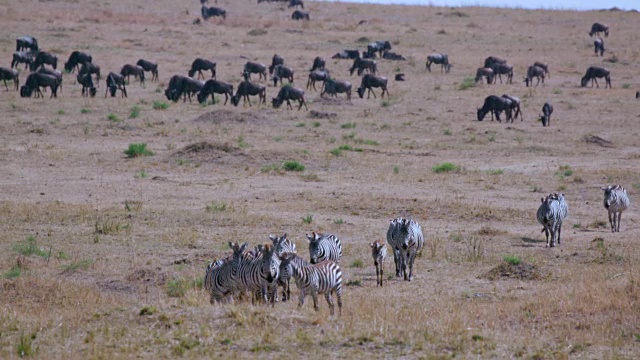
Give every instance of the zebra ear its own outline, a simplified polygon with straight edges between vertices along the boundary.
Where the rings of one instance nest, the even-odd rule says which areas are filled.
[[[608,187],[600,187],[601,190],[605,190],[606,192],[607,188]]]
[[[310,241],[311,241],[315,238],[312,237],[308,234],[306,234],[307,239]]]
[[[228,243],[230,248],[234,249],[232,248],[234,248],[233,244],[234,245],[230,240]]]
[[[275,236],[271,234],[270,233],[269,237],[271,241],[275,243],[277,240],[277,236]]]

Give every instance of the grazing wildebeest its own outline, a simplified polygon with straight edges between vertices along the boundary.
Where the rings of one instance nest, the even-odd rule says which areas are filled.
[[[203,5],[201,8],[201,14],[204,20],[208,20],[208,18],[213,17],[220,16],[224,18],[222,19],[226,19],[226,10],[216,7],[208,7]]]
[[[299,6],[303,9],[304,9],[304,4],[302,0],[289,0],[289,3],[288,8],[290,8],[294,7]]]
[[[73,51],[70,55],[68,61],[64,65],[64,69],[69,72],[74,72],[75,68],[79,68],[82,64],[87,63],[92,63],[92,56],[86,53],[78,51]]]
[[[332,59],[355,59],[360,58],[360,52],[357,50],[344,50],[342,51],[337,53],[332,56]]]
[[[604,52],[605,52],[604,43],[603,39],[598,37],[594,41],[594,51],[596,56],[597,56],[599,52],[600,56],[603,56]]]
[[[475,81],[476,83],[483,80],[481,78],[485,77],[488,85],[493,83],[494,71],[490,68],[485,68],[487,67],[484,68],[478,68],[476,74]]]
[[[375,54],[377,52],[379,55],[379,57],[382,57],[383,53],[392,49],[391,43],[388,41],[376,41],[369,43],[367,46],[367,52],[371,54]]]
[[[337,93],[346,93],[347,97],[347,100],[351,100],[352,86],[350,82],[346,81],[338,81],[330,78],[326,80],[324,88],[320,95],[321,97],[326,93],[333,97],[337,96]]]
[[[136,65],[126,64],[121,68],[120,74],[126,78],[129,83],[130,79],[131,74],[132,75],[136,78],[138,78],[142,86],[143,84],[144,86],[145,78],[144,69],[140,66]]]
[[[20,51],[29,49],[30,50],[36,52],[39,50],[38,45],[37,39],[31,36],[21,36],[16,39],[16,51]]]
[[[484,67],[487,68],[493,68],[494,64],[499,64],[497,63],[504,64],[507,62],[505,59],[498,57],[494,56],[490,56],[486,58],[484,62]]]
[[[24,85],[21,87],[20,92],[21,97],[30,97],[33,92],[37,93],[35,97],[44,97],[39,87],[48,87],[51,89],[51,93],[50,98],[57,97],[57,90],[60,84],[59,79],[55,76],[42,73],[34,72],[29,75],[26,80]]]
[[[57,69],[57,65],[58,59],[56,55],[47,52],[39,51],[36,55],[35,59],[31,65],[31,71],[36,71],[39,67],[43,67],[45,64],[52,65],[53,69]]]
[[[90,62],[86,62],[82,64],[78,73],[81,74],[87,73],[96,75],[96,84],[99,84],[100,78],[101,78],[100,71],[101,70],[99,66]]]
[[[546,76],[550,78],[551,78],[549,69],[548,64],[541,62],[537,61],[535,62],[534,62],[533,66],[536,66],[543,69]]]
[[[376,54],[375,52],[371,52],[368,50],[364,51],[362,51],[362,58],[365,59],[372,59],[376,58]]]
[[[259,80],[261,80],[264,76],[264,80],[267,80],[267,69],[266,65],[259,63],[251,61],[248,61],[244,66],[243,72],[243,76],[245,76],[245,81],[250,81],[250,74],[255,73],[259,74]]]
[[[216,62],[212,62],[212,61],[200,58],[196,58],[192,63],[190,70],[188,70],[188,76],[193,77],[197,71],[198,74],[197,79],[201,77],[204,79],[205,78],[202,72],[204,70],[210,70],[212,74],[211,78],[216,78],[216,66],[217,66]]]
[[[97,91],[95,87],[92,78],[93,77],[89,74],[78,74],[76,78],[78,83],[82,85],[82,92],[81,92],[84,97],[88,96],[95,97]]]
[[[636,94],[636,99],[640,98],[640,91],[637,91]]]
[[[157,63],[156,63],[142,59],[139,59],[136,64],[144,69],[144,71],[151,72],[152,76],[151,81],[158,81],[158,67]]]
[[[214,94],[216,93],[225,95],[225,101],[223,105],[227,105],[226,104],[229,98],[233,96],[233,86],[231,84],[213,79],[207,80],[197,96],[200,103],[205,103],[210,94],[214,105],[216,103]]]
[[[509,99],[511,102],[511,110],[513,114],[511,121],[513,124],[513,120],[520,116],[521,120],[522,121],[523,121],[523,117],[520,105],[521,105],[521,103],[520,98],[506,94],[503,94],[502,97],[505,98]]]
[[[387,87],[387,77],[382,77],[376,76],[372,74],[365,74],[362,79],[360,87],[357,90],[360,98],[362,99],[364,95],[365,90],[367,90],[367,98],[369,100],[370,94],[374,94],[374,98],[377,98],[375,92],[371,89],[374,87],[378,87],[382,89],[381,97],[383,98],[385,93],[389,96],[389,93]]]
[[[385,51],[383,54],[382,58],[389,60],[406,60],[408,59],[404,56],[400,54],[398,54],[394,52],[389,51]]]
[[[315,70],[324,70],[325,68],[326,63],[323,57],[318,56],[314,59],[312,67],[309,71],[312,72]]]
[[[477,120],[482,121],[487,113],[491,112],[493,121],[493,114],[495,114],[497,121],[501,121],[498,114],[502,111],[505,111],[507,118],[507,120],[511,120],[511,100],[507,98],[491,95],[485,98],[484,103],[482,107],[477,109]]]
[[[18,64],[23,63],[25,64],[25,69],[27,69],[32,65],[33,61],[33,53],[30,51],[18,51],[13,53],[12,61],[11,64],[11,68],[17,67]]]
[[[445,74],[450,72],[451,64],[450,64],[448,59],[448,55],[443,53],[436,53],[428,56],[427,57],[426,66],[426,70],[430,72],[431,72],[431,64],[440,64],[441,66],[441,72],[445,70]]]
[[[19,73],[17,70],[9,68],[1,67],[0,68],[0,80],[2,80],[3,81],[6,88],[6,91],[8,91],[7,80],[13,80],[15,89],[17,92],[19,88]]]
[[[535,65],[532,65],[528,67],[527,74],[524,81],[525,82],[527,87],[530,85],[534,86],[532,82],[534,77],[537,78],[537,82],[535,86],[538,86],[541,81],[544,86],[545,75],[545,71],[544,69],[540,67]]]
[[[200,92],[204,86],[204,82],[193,78],[180,75],[174,75],[170,80],[168,87],[165,91],[165,94],[168,99],[172,101],[177,102],[182,95],[183,97],[183,102],[186,102],[187,96],[191,103],[191,95]]]
[[[313,87],[313,89],[317,91],[315,84],[316,81],[322,81],[323,83],[323,89],[325,85],[325,83],[329,78],[329,72],[326,70],[314,70],[309,73],[308,81],[307,85],[307,89],[309,89],[309,87]],[[322,92],[322,87],[321,90]]]
[[[277,86],[277,83],[279,80],[282,86],[282,79],[287,79],[292,85],[294,81],[294,70],[289,67],[285,66],[282,64],[275,66],[273,76],[274,86]]]
[[[510,84],[512,84],[513,74],[513,67],[510,65],[506,63],[494,63],[493,67],[492,68],[494,76],[494,85],[497,81],[498,77],[502,83],[501,75],[503,74],[507,75],[507,79],[506,82]]]
[[[292,13],[291,18],[294,20],[310,20],[310,17],[308,12],[303,11],[299,10],[296,10]]]
[[[179,99],[179,94],[178,94],[181,84],[182,80],[187,77],[180,75],[175,75],[170,78],[170,79],[169,83],[164,93],[168,100],[175,102]]]
[[[403,73],[396,73],[395,76],[395,80],[398,81],[405,81],[405,74]]]
[[[127,97],[125,82],[124,76],[110,71],[106,79],[106,84],[105,99],[107,96],[107,92],[110,92],[111,97],[116,97],[116,92],[119,88],[121,91],[121,97]],[[88,74],[81,71],[80,74]]]
[[[604,76],[606,82],[605,87],[606,89],[607,87],[611,88],[610,71],[605,68],[592,66],[587,69],[585,74],[581,80],[581,86],[586,87],[588,81],[591,80],[591,87],[593,87],[593,82],[595,81],[596,86],[599,87],[597,80],[597,78],[603,78]]]
[[[266,104],[266,88],[264,85],[250,82],[251,81],[242,81],[238,87],[235,95],[231,99],[231,103],[235,106],[237,106],[241,96],[243,99],[243,106],[248,100],[250,107],[251,105],[249,96],[259,95],[259,103]]]
[[[275,108],[279,108],[285,100],[289,109],[293,109],[291,105],[290,100],[297,100],[299,103],[298,112],[304,104],[306,110],[308,110],[304,97],[304,90],[288,85],[281,88],[276,98],[272,98],[272,106]]]
[[[543,125],[543,127],[550,126],[550,118],[553,111],[553,106],[548,102],[546,102],[543,106],[542,111],[543,113],[539,118]]]
[[[54,69],[50,69],[43,67],[42,67],[37,70],[38,74],[39,73],[45,74],[53,76],[57,78],[59,82],[58,88],[60,89],[60,92],[62,92],[62,80],[63,82],[62,72]]]
[[[272,58],[272,62],[268,69],[269,69],[269,74],[272,75],[276,66],[279,65],[284,65],[284,58],[281,56],[277,54],[273,54],[275,55]]]
[[[354,60],[352,66],[349,70],[351,76],[357,69],[357,75],[361,75],[365,70],[374,75],[377,71],[377,64],[375,60],[369,59],[358,58]]]
[[[599,32],[604,32],[606,38],[607,36],[608,38],[609,31],[609,27],[606,25],[597,22],[592,25],[591,30],[589,33],[590,37],[594,35],[594,34],[599,36]]]

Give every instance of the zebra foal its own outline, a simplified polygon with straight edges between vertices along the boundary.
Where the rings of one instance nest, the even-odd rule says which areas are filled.
[[[373,260],[376,267],[376,276],[377,286],[383,287],[384,264],[386,257],[387,252],[387,248],[386,244],[382,241],[379,240],[369,244],[371,248],[371,252]]]
[[[286,301],[290,299],[290,279],[292,276],[293,271],[290,265],[281,262],[279,271],[278,282],[278,286],[281,286],[283,288],[282,293],[282,301]],[[271,235],[269,236],[272,242],[274,247],[278,246],[276,252],[277,256],[279,256],[286,252],[297,253],[296,246],[293,242],[288,239],[286,233],[281,237]]]
[[[312,264],[315,264],[326,260],[330,260],[338,263],[342,255],[342,247],[340,239],[334,235],[330,234],[324,234],[312,232],[312,235],[306,234],[309,241],[309,248],[310,260]]]
[[[604,192],[604,197],[603,204],[606,210],[607,209],[612,232],[619,232],[620,230],[621,213],[629,207],[630,201],[626,189],[619,185],[611,185],[606,187],[600,187]]]
[[[407,219],[400,217],[391,221],[387,233],[387,241],[394,253],[394,260],[396,267],[396,277],[399,277],[402,271],[405,281],[411,281],[413,277],[413,263],[418,251],[420,251],[424,245],[424,237],[420,225],[412,219]],[[407,275],[407,266],[410,272]]]

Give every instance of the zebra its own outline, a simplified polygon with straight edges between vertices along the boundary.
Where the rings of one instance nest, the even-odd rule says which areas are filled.
[[[557,240],[558,245],[562,244],[561,243],[561,230],[563,221],[568,217],[568,205],[566,201],[565,202],[564,194],[553,193],[553,194],[548,195],[552,198],[558,201],[559,202],[560,210],[560,220],[558,225]]]
[[[279,273],[280,261],[276,253],[278,247],[271,244],[265,244],[262,249],[254,259],[244,259],[239,263],[237,272],[238,286],[243,293],[247,291],[251,294],[257,294],[268,303],[271,302],[273,307],[275,304],[275,300],[277,288],[277,281]]]
[[[280,266],[278,280],[278,286],[281,286],[283,288],[282,295],[282,302],[286,301],[290,299],[290,279],[292,275],[293,271],[288,264],[281,263]],[[296,246],[293,242],[288,239],[286,233],[281,237],[270,235],[269,237],[272,241],[274,246],[280,245],[277,250],[277,255],[280,256],[283,252],[297,253]]]
[[[338,263],[342,255],[342,247],[340,239],[334,235],[330,234],[319,234],[312,231],[312,235],[306,234],[309,241],[309,248],[310,260],[312,264],[315,264],[325,260],[330,260]]]
[[[545,198],[541,198],[541,204],[537,211],[537,219],[540,224],[543,225],[543,232],[545,232],[548,247],[555,247],[555,241],[557,237],[559,227],[562,221],[562,208],[559,200],[552,194]]]
[[[384,263],[386,258],[387,250],[387,246],[383,241],[379,240],[370,244],[372,257],[374,261],[374,265],[376,266],[376,276],[377,286],[382,287],[383,283],[384,269]]]
[[[606,187],[600,187],[604,192],[603,206],[607,209],[612,232],[619,232],[620,230],[621,213],[629,207],[630,201],[626,189],[619,185],[611,185]]]
[[[234,293],[236,289],[236,282],[238,266],[245,250],[247,246],[246,242],[240,246],[237,241],[236,243],[229,242],[229,246],[233,251],[232,255],[222,259],[217,260],[209,264],[206,270],[204,284],[204,288],[210,292],[210,303],[221,302],[225,297],[232,302]]]
[[[305,295],[308,294],[312,295],[315,310],[319,311],[318,300],[318,294],[324,294],[330,309],[330,315],[335,315],[335,307],[332,299],[332,295],[335,291],[339,310],[339,314],[341,317],[342,309],[342,272],[339,265],[335,261],[328,260],[315,264],[310,264],[296,254],[288,252],[284,252],[280,257],[281,261],[292,268],[295,281],[297,286],[300,291],[298,307],[301,307],[304,303]]]
[[[413,277],[413,263],[418,251],[424,246],[424,237],[420,225],[412,219],[407,219],[400,217],[391,221],[387,234],[387,241],[391,247],[394,253],[394,260],[396,267],[396,277],[399,277],[402,270],[405,281],[411,281]],[[407,265],[409,268],[409,272],[407,275]]]

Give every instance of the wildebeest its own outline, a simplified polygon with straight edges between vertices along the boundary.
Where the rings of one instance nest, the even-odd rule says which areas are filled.
[[[243,76],[244,76],[246,81],[250,81],[250,74],[255,73],[259,74],[259,80],[261,80],[264,76],[264,80],[267,80],[267,68],[264,64],[251,61],[248,61],[244,66],[243,72]]]
[[[42,73],[34,72],[29,75],[26,80],[24,85],[20,89],[20,93],[21,97],[30,97],[34,91],[37,97],[44,97],[39,87],[48,87],[51,89],[51,93],[50,98],[57,97],[57,90],[60,84],[59,79],[52,75]]]
[[[357,50],[344,50],[342,51],[337,53],[332,56],[332,59],[355,59],[360,58],[360,52]]]
[[[68,61],[64,65],[64,69],[69,72],[74,72],[75,68],[79,68],[82,64],[87,63],[92,63],[92,56],[86,53],[78,51],[73,51],[70,55]]]
[[[57,69],[57,64],[58,60],[57,56],[48,52],[38,51],[36,55],[34,60],[31,65],[31,71],[35,71],[40,67],[46,64],[51,65],[53,69]]]
[[[290,8],[294,7],[299,6],[303,9],[304,9],[304,4],[302,0],[289,0],[289,3],[288,8]]]
[[[166,98],[170,100],[176,102],[179,100],[180,96],[183,96],[183,102],[186,102],[187,96],[191,103],[191,95],[200,92],[204,86],[204,82],[193,78],[180,75],[174,75],[170,80],[168,87],[165,91]]]
[[[536,66],[543,69],[546,76],[550,78],[551,78],[549,69],[548,64],[541,62],[537,61],[535,62],[534,62],[533,66]]]
[[[594,34],[599,36],[599,32],[604,32],[606,38],[607,37],[608,37],[609,32],[609,28],[607,25],[596,22],[592,25],[590,33],[589,31],[589,33],[590,37],[594,35]]]
[[[144,86],[145,78],[144,69],[140,66],[137,65],[125,64],[122,68],[120,72],[121,75],[125,77],[129,82],[130,80],[130,76],[132,75],[136,78],[138,78],[142,86],[143,84]]]
[[[310,17],[308,12],[303,11],[299,10],[296,10],[292,13],[291,18],[294,20],[310,20]]]
[[[298,112],[304,104],[306,110],[308,110],[304,97],[304,90],[288,85],[284,85],[280,90],[276,98],[272,98],[272,106],[275,108],[279,108],[285,100],[289,109],[293,109],[291,105],[290,100],[297,100],[299,103]]]
[[[599,37],[594,40],[594,50],[596,57],[598,54],[599,53],[602,57],[605,51],[604,43],[603,39]]]
[[[16,39],[16,51],[20,51],[29,49],[30,50],[36,52],[39,50],[38,45],[37,39],[31,36],[21,36]]]
[[[62,91],[62,80],[63,82],[62,72],[58,70],[42,67],[37,70],[38,74],[39,73],[45,74],[53,76],[57,78],[59,82],[58,87],[61,93]]]
[[[96,76],[96,84],[99,84],[100,78],[101,78],[100,71],[101,70],[99,66],[90,62],[86,62],[81,65],[79,72],[79,74],[89,73],[90,74],[95,74]]]
[[[201,14],[204,20],[208,20],[208,18],[213,17],[220,16],[224,18],[222,19],[226,19],[226,10],[216,7],[208,7],[203,5],[201,8]]]
[[[16,92],[19,88],[19,73],[17,70],[9,68],[1,67],[0,68],[0,80],[2,80],[3,81],[6,88],[6,91],[8,91],[7,80],[13,80]]]
[[[158,64],[144,59],[139,59],[136,64],[144,69],[144,71],[151,72],[152,76],[151,81],[158,81]]]
[[[349,70],[351,76],[357,69],[357,75],[361,75],[365,70],[374,75],[377,71],[377,65],[376,61],[371,59],[366,59],[358,58],[354,60],[352,66]]]
[[[382,58],[389,60],[398,60],[403,61],[401,60],[406,60],[408,59],[404,56],[400,54],[398,54],[394,52],[389,51],[385,51],[383,54]]]
[[[243,104],[248,101],[251,107],[251,104],[249,96],[259,95],[259,103],[266,103],[266,88],[264,85],[250,82],[250,81],[242,81],[236,90],[236,94],[231,98],[231,103],[235,106],[237,106],[241,96],[243,99]]]
[[[395,80],[398,81],[405,81],[405,74],[403,73],[396,73],[395,76]]]
[[[201,76],[204,80],[203,70],[210,70],[212,74],[211,78],[216,78],[216,62],[212,62],[212,61],[200,58],[196,58],[192,63],[190,70],[188,70],[188,76],[193,77],[197,71],[198,75],[197,78],[198,80]]]
[[[636,99],[640,98],[640,91],[637,91],[636,94]]]
[[[284,58],[281,56],[277,54],[274,54],[272,58],[272,62],[268,69],[269,69],[269,74],[272,75],[274,71],[274,68],[279,65],[284,65]]]
[[[506,63],[494,63],[492,68],[493,72],[494,80],[494,85],[497,81],[497,78],[499,78],[501,83],[502,83],[501,75],[503,74],[507,75],[507,79],[506,82],[510,84],[512,83],[513,75],[513,66],[510,65]]]
[[[124,76],[110,71],[106,79],[106,83],[105,98],[107,97],[107,92],[110,92],[111,97],[116,97],[116,92],[119,88],[121,91],[121,97],[127,97],[125,82]],[[81,71],[80,74],[86,74]]]
[[[484,103],[482,107],[477,109],[477,120],[482,121],[487,113],[491,112],[493,121],[493,115],[495,114],[497,120],[500,121],[499,114],[500,112],[505,111],[507,118],[507,120],[511,120],[511,100],[507,98],[501,97],[495,95],[491,95],[485,98]]]
[[[197,96],[200,103],[205,103],[210,94],[214,105],[216,103],[214,94],[216,93],[225,95],[225,101],[223,105],[227,105],[226,104],[229,98],[233,96],[233,85],[225,82],[212,79],[207,80]]]
[[[329,72],[326,70],[315,70],[310,72],[308,78],[307,87],[305,88],[309,89],[309,87],[313,87],[313,89],[317,91],[315,84],[316,81],[322,81],[323,83],[323,89],[325,84],[325,83],[329,78]]]
[[[524,81],[525,82],[527,87],[530,85],[533,86],[532,82],[534,77],[537,78],[537,82],[535,86],[538,86],[541,81],[544,86],[545,75],[545,71],[544,69],[540,67],[535,65],[532,65],[528,67],[527,74]]]
[[[543,125],[543,127],[550,126],[550,119],[551,115],[553,112],[553,106],[548,102],[546,102],[543,106],[542,111],[543,113],[539,118]]]
[[[347,100],[351,100],[352,86],[350,82],[346,81],[338,81],[331,78],[326,80],[323,91],[321,93],[321,97],[326,93],[333,97],[337,96],[338,93],[345,93],[347,96]]]
[[[591,87],[593,87],[593,82],[595,81],[596,86],[599,87],[597,80],[597,78],[603,78],[604,76],[606,82],[605,87],[606,89],[607,87],[611,88],[610,71],[605,68],[592,66],[587,69],[585,74],[581,80],[581,86],[586,87],[588,81],[591,80]]]
[[[522,121],[523,121],[523,117],[520,105],[521,105],[521,103],[520,98],[506,94],[503,94],[502,97],[505,98],[509,99],[511,102],[511,107],[512,115],[511,122],[519,116],[520,116],[521,120]]]
[[[315,70],[324,70],[325,68],[326,63],[323,57],[318,56],[314,59],[312,67],[309,71],[312,72]]]
[[[381,97],[383,98],[385,93],[389,96],[389,93],[387,87],[387,78],[378,76],[371,74],[365,74],[362,79],[360,87],[357,90],[360,98],[363,98],[365,90],[367,90],[367,99],[369,99],[371,93],[376,98],[375,92],[373,92],[372,88],[377,87],[382,89]]]
[[[17,51],[15,52],[14,52],[12,57],[11,68],[17,67],[18,64],[23,63],[25,64],[25,69],[27,69],[32,65],[33,61],[33,56],[34,54],[30,51]]]
[[[379,57],[382,57],[383,53],[392,49],[391,43],[388,41],[376,41],[369,43],[367,46],[367,52],[371,54],[375,54],[377,52],[379,55]]]
[[[279,80],[282,86],[282,79],[287,79],[292,85],[294,81],[294,70],[289,67],[285,66],[282,64],[275,66],[273,76],[274,86],[277,86],[277,83]]]
[[[484,67],[486,68],[478,68],[476,74],[475,81],[476,83],[483,80],[481,78],[485,77],[488,85],[493,83],[493,79],[494,73],[492,69],[488,68]]]
[[[76,78],[78,83],[82,85],[82,90],[81,92],[84,97],[89,96],[93,97],[95,96],[97,91],[94,85],[91,74],[78,74]]]
[[[486,68],[493,68],[494,66],[494,64],[505,64],[507,61],[505,59],[495,56],[490,56],[486,58],[485,57],[484,66]]]
[[[444,71],[448,74],[450,72],[451,64],[450,64],[448,59],[448,55],[443,53],[437,53],[427,56],[426,67],[427,71],[431,72],[431,64],[440,64],[441,66],[441,72]]]

